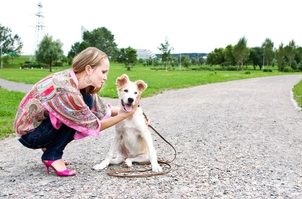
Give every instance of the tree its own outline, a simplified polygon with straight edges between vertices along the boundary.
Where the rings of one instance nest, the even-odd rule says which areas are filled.
[[[272,65],[272,62],[274,57],[274,53],[273,49],[274,47],[274,43],[268,38],[267,38],[262,45],[263,53],[263,63],[264,61],[263,65],[270,66]]]
[[[263,48],[257,47],[253,47],[255,48],[251,48],[249,58],[250,62],[253,64],[254,70],[256,70],[256,66],[259,66],[260,70],[262,70],[263,62]]]
[[[132,65],[133,66],[137,61],[137,54],[136,50],[130,47],[126,48],[121,48],[119,52],[119,57],[118,55],[117,61],[121,62],[119,63],[124,63],[126,68],[127,68],[128,71],[130,71]]]
[[[74,43],[71,47],[71,49],[68,53],[68,56],[67,57],[71,59],[74,57],[80,52],[90,46],[89,45],[87,42],[83,41],[84,42],[78,42]]]
[[[295,67],[295,54],[296,46],[294,40],[291,40],[287,46],[286,45],[284,49],[285,51],[285,55],[288,61],[289,66],[294,69],[295,69],[296,65]]]
[[[16,55],[20,54],[23,46],[23,44],[21,41],[21,39],[17,34],[13,35],[10,28],[3,26],[0,23],[0,58],[1,62],[2,63],[2,56],[3,54]],[[2,68],[2,65],[1,63],[1,66]]]
[[[243,36],[234,47],[233,52],[234,58],[237,65],[242,71],[243,67],[243,66],[248,59],[249,57],[249,50],[247,46],[247,40]]]
[[[185,68],[189,68],[189,67],[191,64],[191,60],[188,55],[184,55],[183,57],[182,55],[182,59],[181,62],[182,60],[182,64]]]
[[[222,65],[222,64],[224,61],[224,49],[222,48],[215,48],[214,51],[210,52],[207,57],[207,64],[212,65]]]
[[[231,66],[235,65],[235,62],[233,54],[233,47],[232,45],[228,45],[223,51],[224,60],[223,65],[226,66]]]
[[[285,65],[286,64],[285,57],[285,50],[283,46],[283,44],[282,42],[279,46],[278,50],[277,48],[275,55],[276,53],[276,59],[278,67],[279,72],[280,71],[284,71]]]
[[[169,61],[170,61],[172,57],[171,56],[171,52],[173,48],[169,46],[171,45],[169,43],[166,39],[165,42],[160,44],[160,47],[158,48],[161,52],[161,56],[162,62],[163,62],[166,69],[167,71],[167,65]]]
[[[38,62],[48,64],[50,72],[52,72],[52,66],[54,62],[58,61],[64,57],[63,51],[62,48],[62,43],[58,40],[54,41],[52,37],[47,35],[46,35],[39,44],[38,49],[35,53],[36,57],[36,59]]]
[[[117,45],[115,42],[114,35],[109,30],[104,27],[103,27],[92,30],[91,32],[87,31],[83,33],[83,41],[87,42],[89,46],[95,47],[103,51],[107,54],[114,59],[116,58],[118,49],[117,50]]]
[[[95,47],[101,50],[107,54],[111,59],[116,60],[118,55],[118,50],[117,45],[115,42],[114,35],[109,30],[104,27],[100,27],[102,28],[98,28],[91,31],[85,31],[82,36],[83,41],[81,42],[76,42],[72,47],[68,54],[68,57],[71,58],[83,50],[88,47]]]

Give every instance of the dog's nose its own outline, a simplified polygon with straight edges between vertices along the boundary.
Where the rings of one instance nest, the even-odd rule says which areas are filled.
[[[129,104],[133,103],[134,99],[132,98],[128,98],[128,103],[131,103]]]

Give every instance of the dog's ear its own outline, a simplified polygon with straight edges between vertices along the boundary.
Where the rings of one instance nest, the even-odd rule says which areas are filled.
[[[137,85],[139,91],[142,92],[149,86],[142,80],[137,80],[136,82],[135,80],[135,84]]]
[[[127,75],[125,74],[122,75],[116,79],[116,82],[117,88],[121,88],[122,87],[127,83],[128,83],[129,79]]]

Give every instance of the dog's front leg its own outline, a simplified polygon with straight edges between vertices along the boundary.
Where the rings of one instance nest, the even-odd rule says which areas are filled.
[[[150,160],[152,168],[152,171],[155,172],[161,172],[162,170],[161,166],[158,164],[156,151],[154,147],[153,142],[151,135],[151,134],[148,129],[142,132],[145,132],[142,135],[146,142],[148,147]]]
[[[115,135],[114,140],[111,145],[109,150],[106,156],[106,157],[101,163],[94,166],[93,169],[99,171],[99,170],[103,170],[104,168],[108,167],[108,166],[111,162],[113,160],[113,156],[116,151],[117,153],[118,143],[117,135]],[[119,161],[122,162],[122,161],[123,160]]]

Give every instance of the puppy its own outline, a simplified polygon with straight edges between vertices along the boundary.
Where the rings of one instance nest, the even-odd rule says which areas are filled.
[[[119,164],[125,162],[128,167],[131,167],[133,162],[142,162],[151,161],[152,172],[161,172],[162,169],[157,160],[157,155],[154,147],[152,138],[144,117],[142,109],[139,106],[133,116],[122,121],[115,125],[115,129],[116,131],[114,140],[105,159],[101,163],[94,166],[93,169],[97,170],[101,170],[105,168],[110,164]],[[132,107],[136,102],[137,97],[141,95],[143,91],[147,88],[147,84],[144,81],[140,80],[134,82],[130,81],[127,75],[123,73],[123,75],[117,78],[116,83],[118,94],[119,99],[120,111],[124,111],[128,112],[132,110]]]

